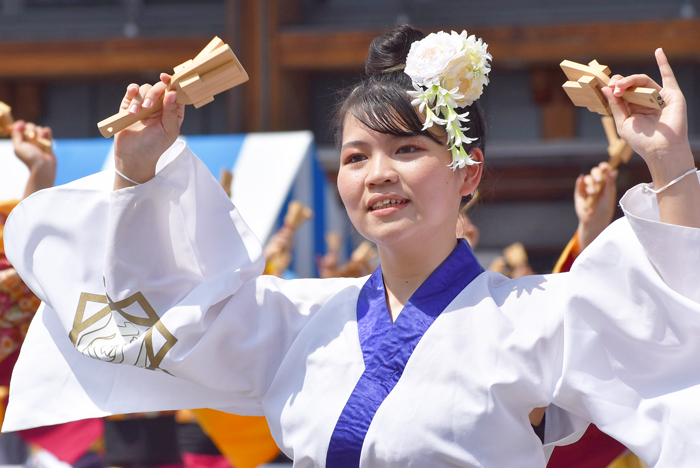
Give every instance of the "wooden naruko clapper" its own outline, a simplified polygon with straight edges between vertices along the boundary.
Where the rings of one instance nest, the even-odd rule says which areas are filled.
[[[574,105],[587,108],[591,111],[603,115],[612,115],[606,98],[602,95],[601,86],[607,86],[610,80],[610,70],[607,66],[599,64],[596,60],[591,61],[588,66],[567,60],[563,60],[560,65],[569,80],[562,86]],[[665,102],[657,90],[651,88],[638,87],[628,89],[621,97],[624,101],[641,105],[650,108],[661,109],[665,107]]]
[[[214,100],[215,95],[248,81],[248,75],[228,45],[216,36],[195,58],[179,65],[174,68],[174,72],[167,90],[174,90],[178,91],[177,102],[181,104],[193,104],[197,109]],[[141,120],[163,108],[163,95],[160,100],[154,103],[150,109],[142,109],[136,114],[131,114],[126,110],[122,109],[116,114],[98,123],[99,131],[104,137],[108,138],[136,122]]]

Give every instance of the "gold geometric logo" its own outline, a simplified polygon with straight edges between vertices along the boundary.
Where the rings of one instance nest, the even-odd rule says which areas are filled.
[[[81,335],[104,318],[110,316],[112,312],[118,313],[125,319],[126,325],[130,323],[134,325],[148,328],[144,335],[142,348],[135,364],[143,362],[142,367],[153,370],[158,369],[160,364],[166,355],[178,340],[167,329],[160,320],[160,318],[142,293],[138,292],[121,301],[113,302],[108,296],[82,292],[79,301],[72,329],[69,336],[74,345],[78,347]],[[107,305],[84,320],[85,313],[90,303],[97,304]],[[147,317],[140,317],[129,313],[123,310],[136,303]],[[154,329],[164,339],[164,343],[156,354],[154,346]],[[113,338],[115,333],[101,337],[106,340]],[[145,356],[141,355],[145,352]],[[92,345],[93,341],[88,346]]]
[[[108,300],[106,296],[93,294],[82,292],[80,298],[72,329],[69,336],[74,345],[77,345],[79,335],[93,325],[106,316],[110,314],[111,308],[107,306],[84,321],[83,320],[86,308],[89,302],[96,303],[108,304]]]

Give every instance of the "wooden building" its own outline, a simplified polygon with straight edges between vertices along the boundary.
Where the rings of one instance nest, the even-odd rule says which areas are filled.
[[[574,178],[605,158],[606,141],[598,116],[572,106],[560,87],[566,78],[557,66],[564,58],[585,63],[594,58],[611,67],[614,73],[646,73],[659,78],[652,53],[657,46],[665,49],[688,101],[691,140],[696,156],[700,156],[700,5],[697,0],[635,0],[572,2],[493,0],[2,0],[0,14],[0,99],[13,106],[16,116],[52,126],[57,136],[80,138],[98,136],[95,123],[115,111],[128,82],[154,81],[158,74],[192,57],[216,34],[230,43],[251,76],[251,81],[199,110],[189,109],[183,132],[193,134],[313,129],[330,179],[338,167],[328,123],[338,89],[356,80],[362,71],[369,41],[395,24],[407,22],[427,32],[462,28],[484,39],[494,57],[492,79],[482,98],[488,121],[487,176],[483,184],[483,202],[472,215],[482,232],[481,248],[497,250],[518,239],[525,244],[540,272],[551,267],[552,260],[576,228],[572,199]],[[649,178],[639,156],[621,171],[620,190]]]

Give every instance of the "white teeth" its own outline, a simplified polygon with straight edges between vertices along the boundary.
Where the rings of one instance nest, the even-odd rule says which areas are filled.
[[[381,201],[377,202],[371,207],[373,210],[380,209],[387,206],[394,206],[402,204],[403,202],[399,200],[388,199]]]

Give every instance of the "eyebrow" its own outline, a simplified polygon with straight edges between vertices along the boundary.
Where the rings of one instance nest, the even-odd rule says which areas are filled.
[[[352,146],[369,146],[369,143],[366,142],[361,140],[354,140],[356,141],[351,141],[346,143],[341,146],[341,151],[347,147]]]

